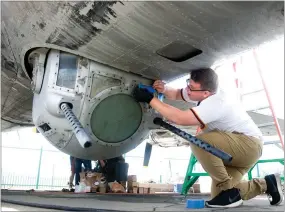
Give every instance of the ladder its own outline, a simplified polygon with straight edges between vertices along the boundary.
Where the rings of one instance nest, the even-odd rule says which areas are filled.
[[[250,113],[255,113],[257,116],[261,114],[260,119],[264,118],[265,117],[259,112],[264,111],[269,109],[266,119],[267,118],[265,122],[260,122],[259,121],[258,126],[261,130],[261,131],[266,132],[266,128],[274,127],[274,125],[276,129],[275,133],[279,136],[279,141],[272,142],[268,142],[277,145],[281,144],[281,148],[282,148],[284,152],[284,141],[281,129],[272,101],[264,75],[264,74],[261,67],[259,58],[256,49],[254,49],[252,53],[252,59],[254,60],[255,64],[255,69],[258,75],[259,76],[256,76],[255,80],[260,80],[261,84],[261,88],[259,88],[250,92],[246,93],[242,93],[242,85],[243,87],[242,80],[240,80],[237,74],[235,81],[237,90],[239,90],[240,97],[240,101],[243,102],[245,96],[249,97],[250,101],[255,101],[252,99],[253,95],[260,95],[258,96],[262,98],[262,97],[266,96],[267,104],[257,108],[253,108],[247,111]],[[233,62],[233,67],[234,73],[238,74],[237,63],[236,61],[234,64]],[[242,67],[242,56],[239,63]],[[264,137],[265,136],[267,135],[263,133]],[[268,118],[271,117],[273,118]]]

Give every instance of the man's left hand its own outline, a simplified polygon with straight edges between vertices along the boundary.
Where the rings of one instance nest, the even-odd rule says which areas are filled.
[[[153,98],[153,94],[151,93],[146,89],[139,88],[138,85],[134,90],[133,95],[135,99],[139,102],[145,102],[149,104],[150,102]]]

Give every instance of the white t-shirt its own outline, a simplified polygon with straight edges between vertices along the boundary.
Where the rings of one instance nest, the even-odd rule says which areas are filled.
[[[203,100],[198,106],[191,108],[192,111],[203,127],[204,127],[203,132],[211,131],[215,129],[222,131],[229,132],[235,132],[242,133],[249,136],[262,137],[262,134],[260,130],[238,101],[234,101],[234,99],[227,96],[225,92],[220,89],[217,93]],[[188,102],[194,102],[189,99],[187,94],[186,89],[182,89],[182,95],[183,99]]]

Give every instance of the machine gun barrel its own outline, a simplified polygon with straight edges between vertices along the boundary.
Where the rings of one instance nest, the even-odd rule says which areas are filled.
[[[191,143],[199,147],[212,154],[226,162],[230,162],[232,160],[232,156],[226,153],[219,149],[218,149],[211,145],[199,139],[194,136],[183,131],[165,122],[160,118],[159,119],[158,117],[153,120],[153,123],[162,127],[181,137],[185,139]]]
[[[65,117],[68,121],[73,130],[74,133],[78,141],[83,148],[87,148],[91,146],[92,145],[91,140],[92,140],[86,132],[77,118],[68,104],[69,103],[62,103],[60,106],[61,109],[64,113]]]

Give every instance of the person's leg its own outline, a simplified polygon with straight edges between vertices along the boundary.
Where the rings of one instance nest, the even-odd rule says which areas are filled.
[[[87,165],[88,163],[88,168],[90,172],[92,169],[92,165],[91,160],[88,160],[88,161]]]
[[[273,174],[269,175],[266,175],[264,179],[262,178],[255,178],[249,181],[244,180],[235,185],[235,187],[239,189],[240,191],[241,198],[244,200],[248,200],[253,198],[260,194],[265,193],[269,194],[272,198],[270,201],[271,206],[272,205],[278,205],[282,202],[283,198],[283,194],[282,189],[280,175],[278,174]]]
[[[191,148],[192,152],[200,163],[206,172],[208,172],[214,181],[216,181],[216,186],[223,190],[225,190],[233,187],[232,178],[227,172],[226,166],[230,166],[240,168],[247,168],[251,166],[256,163],[261,155],[262,149],[262,143],[258,139],[254,139],[254,140],[249,137],[240,134],[236,134],[228,133],[217,131],[212,131],[214,132],[204,133],[199,135],[196,137],[229,154],[233,157],[232,161],[228,164],[224,164],[224,162],[219,158],[192,144],[191,143]]]
[[[248,167],[255,163],[261,155],[262,149],[262,143],[257,139],[243,135],[239,134],[228,133],[217,131],[212,131],[214,132],[204,133],[199,135],[196,137],[232,155],[234,159],[229,163],[225,165],[241,168]],[[192,144],[191,143],[191,148],[193,153],[204,169],[210,175],[214,182],[218,190],[225,191],[234,188],[234,181],[232,176],[228,174],[224,163],[221,159]]]
[[[234,186],[240,182],[243,176],[249,169],[247,170],[243,170],[239,168],[226,166],[225,167],[228,174],[231,178],[232,179],[232,183]],[[212,180],[211,189],[211,199],[212,199],[218,195],[222,190],[218,187],[217,186],[218,182],[214,180]]]
[[[72,188],[73,186],[73,182],[75,174],[75,172],[71,171],[71,174],[69,180],[69,187]]]
[[[253,179],[249,181],[245,180],[242,180],[243,176],[247,173],[254,164],[251,165],[251,166],[244,168],[230,167],[226,167],[228,174],[232,176],[233,180],[233,184],[236,188],[240,189],[240,193],[241,197],[243,200],[247,200],[252,198],[265,192],[267,187],[266,184],[265,179],[261,178],[257,179]]]
[[[83,160],[83,164],[84,164],[85,171],[91,171],[92,169],[91,160]]]
[[[71,156],[70,157],[70,162],[71,170],[71,174],[69,179],[69,183],[68,183],[70,188],[72,188],[74,186],[73,183],[74,178],[75,174],[75,158]]]
[[[243,176],[247,173],[252,166],[250,166],[250,167],[242,169],[243,168],[231,167],[226,167],[227,172],[232,178],[232,183],[234,187],[239,189],[240,191],[240,195],[243,200],[248,200],[253,198],[265,192],[272,196],[272,200],[270,202],[271,205],[277,205],[281,203],[283,199],[282,189],[280,176],[276,175],[268,175],[264,178],[266,179],[260,178],[256,178],[249,181],[245,180],[242,180]],[[219,194],[222,190],[217,187],[215,181],[212,181],[211,193],[211,197],[212,199]]]
[[[80,179],[80,175],[79,173],[81,172],[82,160],[77,158],[75,161],[75,185],[79,185]]]
[[[212,199],[218,195],[221,191],[221,189],[220,188],[216,186],[218,182],[216,180],[212,179],[211,180],[211,199]]]

